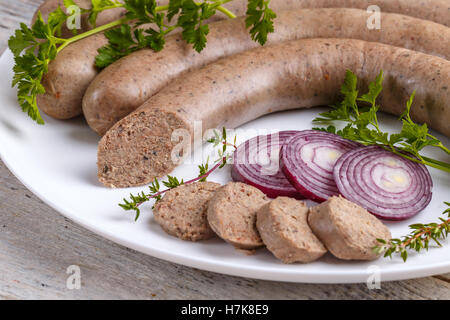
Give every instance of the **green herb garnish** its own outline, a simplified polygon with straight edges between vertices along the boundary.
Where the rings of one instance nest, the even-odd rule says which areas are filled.
[[[380,245],[373,248],[373,251],[378,254],[384,253],[384,257],[388,257],[392,258],[392,254],[400,254],[404,262],[406,262],[408,255],[408,250],[412,250],[419,252],[424,249],[428,251],[430,242],[431,241],[441,247],[442,245],[440,241],[445,240],[448,236],[450,232],[450,202],[443,202],[449,207],[442,213],[448,217],[444,218],[439,218],[440,223],[417,224],[413,224],[408,227],[412,230],[410,234],[401,238],[395,238],[388,241],[381,239],[377,239]]]
[[[43,20],[41,13],[31,28],[22,22],[21,26],[9,40],[9,46],[14,55],[15,60],[13,86],[18,86],[18,101],[23,111],[39,124],[44,123],[39,111],[36,100],[37,95],[46,93],[42,83],[43,77],[48,71],[48,64],[55,59],[59,52],[72,43],[104,31],[109,43],[99,50],[99,54],[96,58],[96,67],[103,68],[119,59],[143,48],[148,48],[158,51],[163,50],[165,43],[165,37],[174,30],[178,28],[182,29],[182,37],[187,43],[191,44],[196,51],[200,52],[205,48],[209,31],[208,25],[205,21],[220,11],[230,18],[237,17],[222,5],[233,0],[205,0],[198,2],[191,0],[170,0],[169,5],[159,7],[156,0],[92,0],[92,9],[80,8],[80,14],[88,14],[88,19],[91,25],[95,27],[98,14],[103,11],[123,7],[126,11],[126,15],[122,18],[107,24],[79,34],[74,29],[74,36],[67,39],[61,38],[61,29],[69,17],[60,7],[50,14],[46,24]],[[270,0],[248,0],[248,7],[246,24],[253,39],[263,45],[267,40],[268,33],[273,32],[273,21],[276,16],[268,6]],[[63,0],[66,8],[76,5],[73,0]],[[143,24],[153,23],[155,27],[144,27]]]
[[[247,10],[246,27],[250,28],[250,32],[252,39],[258,42],[263,46],[267,40],[268,34],[274,32],[273,20],[276,18],[276,15],[269,7],[270,0],[254,0],[249,2],[248,8]]]
[[[332,106],[332,110],[321,114],[312,122],[329,125],[325,128],[313,128],[315,129],[337,134],[347,139],[357,141],[366,145],[377,145],[410,160],[445,171],[450,173],[450,164],[423,156],[419,152],[426,146],[437,147],[450,155],[450,151],[438,139],[430,134],[426,124],[420,125],[413,122],[410,116],[411,107],[415,95],[415,91],[407,102],[405,111],[400,117],[402,124],[402,130],[398,133],[390,134],[381,130],[378,123],[377,114],[379,107],[375,101],[382,91],[383,75],[381,71],[374,82],[370,82],[368,92],[360,96],[357,89],[357,77],[351,71],[347,71],[344,83],[340,89],[344,99],[339,104]],[[409,226],[412,232],[406,236],[389,240],[377,239],[380,245],[373,248],[375,253],[384,253],[384,257],[390,257],[394,254],[400,254],[405,262],[408,256],[408,250],[414,250],[418,252],[424,249],[428,250],[430,240],[441,246],[440,240],[446,239],[450,231],[450,207],[444,211],[448,218],[439,218],[440,223],[414,224]],[[333,123],[335,121],[347,123],[343,130],[337,130]],[[445,202],[448,207],[450,203]]]
[[[382,71],[377,77],[374,82],[370,83],[368,92],[360,96],[357,87],[357,78],[355,74],[350,71],[347,71],[344,84],[342,85],[341,92],[344,98],[341,103],[332,106],[332,110],[327,112],[322,113],[312,122],[320,124],[328,124],[327,128],[313,128],[315,129],[337,134],[347,139],[357,141],[366,145],[378,145],[398,155],[408,159],[443,171],[450,172],[450,163],[444,162],[426,157],[420,154],[423,148],[427,146],[436,147],[450,155],[450,150],[443,145],[441,141],[429,133],[426,123],[421,125],[413,122],[410,116],[410,112],[415,93],[413,93],[407,103],[405,112],[401,115],[400,119],[403,123],[402,130],[398,133],[390,134],[381,130],[378,122],[377,113],[379,109],[376,100],[382,90],[383,76]],[[341,130],[337,130],[333,123],[336,121],[346,123],[346,126]]]

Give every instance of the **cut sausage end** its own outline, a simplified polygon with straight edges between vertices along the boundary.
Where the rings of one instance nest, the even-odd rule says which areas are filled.
[[[106,186],[114,188],[136,186],[146,184],[169,173],[179,164],[179,160],[186,155],[180,154],[172,155],[172,151],[179,141],[172,141],[172,133],[178,129],[189,129],[184,121],[174,113],[163,111],[159,109],[148,111],[137,112],[131,115],[127,119],[132,121],[120,121],[101,139],[98,149],[98,178]]]

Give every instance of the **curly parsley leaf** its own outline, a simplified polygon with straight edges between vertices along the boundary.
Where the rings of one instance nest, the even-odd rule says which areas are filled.
[[[123,4],[128,11],[126,15],[127,19],[135,21],[134,28],[128,24],[123,24],[113,29],[106,31],[105,35],[109,41],[108,45],[103,47],[98,50],[99,53],[96,58],[96,66],[100,68],[104,68],[121,58],[143,48],[150,48],[155,51],[161,51],[165,44],[165,36],[171,29],[164,24],[164,19],[165,15],[157,12],[156,0],[128,0]],[[139,28],[137,27],[149,23],[154,23],[157,28]]]
[[[99,49],[96,58],[96,66],[100,68],[104,68],[121,58],[127,56],[136,51],[145,48],[150,48],[155,51],[159,51],[163,49],[165,42],[164,36],[158,31],[151,28],[146,30],[142,29],[135,29],[133,32],[131,26],[124,24],[117,28],[106,31],[105,36],[109,39],[109,44]]]
[[[383,88],[382,83],[383,85],[383,73],[382,70],[376,78],[374,82],[369,83],[369,91],[357,99],[359,101],[366,102],[373,106],[377,105],[376,104],[376,100]],[[357,76],[353,75],[355,80],[356,81],[357,81],[356,77]],[[411,102],[412,104],[412,100],[410,98]],[[355,86],[356,86],[356,82],[355,81]]]
[[[19,56],[24,50],[28,48],[33,49],[39,44],[33,34],[32,30],[30,30],[27,25],[21,22],[20,27],[21,28],[16,30],[14,35],[10,37],[9,42],[8,40],[8,45],[14,56]]]
[[[59,6],[56,10],[50,13],[48,19],[48,24],[51,31],[52,29],[52,33],[58,36],[61,36],[62,30],[61,32],[62,27],[66,22],[68,16]]]
[[[182,28],[182,39],[192,45],[193,49],[200,53],[206,47],[207,39],[210,29],[206,21],[216,14],[217,10],[224,9],[220,6],[227,1],[214,0],[199,2],[192,0],[170,0],[168,6],[163,9],[167,11],[167,16],[159,12],[162,8],[157,6],[156,0],[124,0],[124,6],[127,11],[126,18],[134,23],[134,28],[150,23],[154,23],[156,27],[138,29],[137,34],[129,30],[120,30],[114,33],[106,32],[107,37],[110,41],[107,45],[99,50],[99,55],[96,60],[96,67],[103,68],[134,51],[144,48],[150,48],[156,51],[162,50],[165,44],[165,36],[177,28]],[[246,25],[250,30],[251,38],[263,45],[267,40],[268,34],[274,31],[273,21],[277,16],[269,7],[270,0],[250,0],[248,5]],[[176,16],[176,21],[172,22]],[[120,40],[124,44],[119,44]],[[232,13],[227,12],[233,17]]]
[[[17,85],[18,91],[17,95],[19,104],[24,112],[39,124],[43,124],[44,122],[40,114],[36,101],[37,95],[45,93],[45,89],[42,85],[42,77],[47,72],[49,62],[55,58],[57,53],[57,47],[61,40],[54,35],[61,31],[61,27],[67,17],[62,11],[57,10],[52,14],[50,14],[48,23],[45,23],[39,11],[36,21],[31,28],[22,23],[19,29],[10,38],[8,42],[9,47],[13,53],[15,61],[13,69],[14,74],[12,84],[13,87]]]
[[[268,34],[274,32],[274,26],[273,21],[276,17],[276,13],[269,8],[270,0],[249,0],[246,14],[247,16],[245,21],[246,23],[246,27],[250,28],[250,32],[252,39],[263,45],[265,44],[267,40]]]
[[[183,29],[182,34],[183,39],[188,43],[193,45],[193,47],[197,52],[201,52],[205,48],[207,40],[206,36],[209,34],[209,26],[204,24],[204,21],[208,19],[216,13],[216,9],[213,5],[206,2],[198,5],[192,0],[185,0],[181,2],[181,11],[178,21],[178,25]]]
[[[168,21],[171,22],[173,17],[177,15],[180,11],[182,9],[182,5],[184,0],[170,0],[168,9],[167,14]]]
[[[149,23],[153,22],[153,18],[156,14],[156,10],[157,4],[155,0],[124,0],[124,6],[127,11],[126,16],[128,18],[131,20],[138,20],[138,23],[141,24]]]
[[[122,57],[126,56],[139,49],[141,46],[138,41],[134,39],[133,34],[131,28],[128,24],[124,24],[117,28],[112,29],[105,32],[105,37],[109,40],[109,44],[99,49],[98,52],[99,53],[96,57],[96,66],[102,68],[106,67]]]

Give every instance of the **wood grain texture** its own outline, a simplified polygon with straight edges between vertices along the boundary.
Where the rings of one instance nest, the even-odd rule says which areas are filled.
[[[163,261],[115,244],[88,231],[65,218],[39,200],[18,181],[0,161],[0,299],[233,299],[446,299],[450,299],[450,274],[406,281],[383,283],[381,290],[369,290],[366,285],[320,285],[281,283],[232,277],[198,270]],[[5,48],[7,39],[22,21],[29,21],[35,9],[43,1],[39,0],[0,0],[0,52]],[[81,269],[82,285],[81,290],[70,290],[66,289],[67,269],[69,265],[78,265]]]

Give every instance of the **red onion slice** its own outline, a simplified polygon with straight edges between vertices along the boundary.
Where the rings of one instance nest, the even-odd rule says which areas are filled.
[[[337,135],[320,131],[310,130],[305,130],[297,133],[288,140],[283,147],[281,153],[281,164],[282,170],[287,178],[302,195],[309,199],[320,202],[324,201],[330,197],[340,193],[334,181],[333,170],[335,164],[339,157],[349,151],[363,146],[356,142],[341,138]]]
[[[279,196],[285,196],[299,199],[303,198],[293,186],[289,182],[281,171],[279,164],[279,155],[280,149],[283,143],[299,131],[281,131],[281,132],[269,135],[255,137],[238,146],[233,157],[233,165],[231,170],[232,180],[246,183],[259,189],[271,198],[275,198]]]
[[[424,165],[409,160],[377,146],[370,146],[353,150],[342,156],[337,162],[334,168],[334,177],[340,193],[349,200],[363,207],[380,218],[391,220],[402,220],[412,217],[424,209],[432,199],[432,182],[430,174]]]

